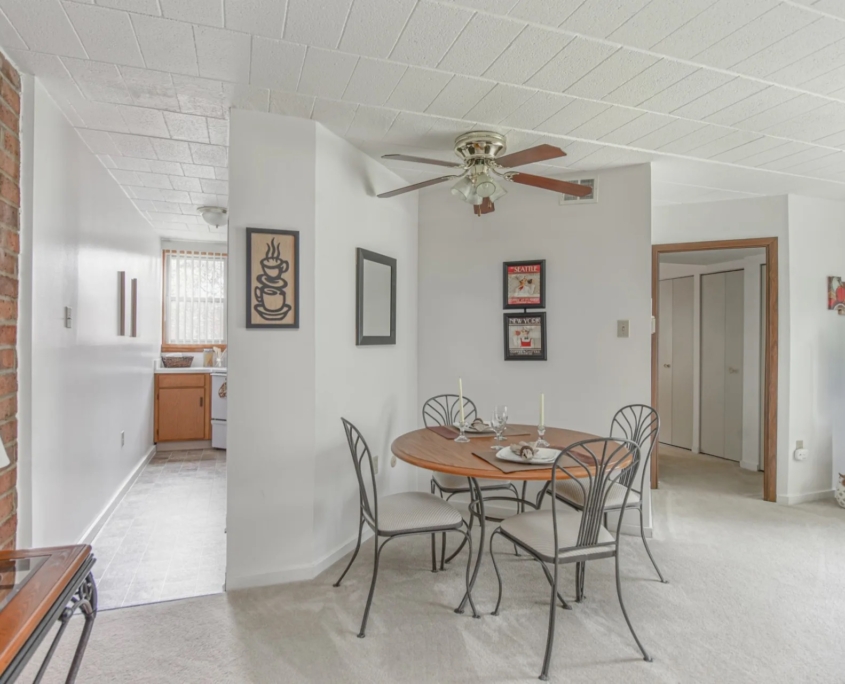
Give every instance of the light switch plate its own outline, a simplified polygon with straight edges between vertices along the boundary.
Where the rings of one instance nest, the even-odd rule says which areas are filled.
[[[72,326],[72,307],[65,307],[64,324],[66,328],[70,329]]]
[[[622,338],[628,338],[630,331],[630,325],[629,320],[617,320],[617,337]]]

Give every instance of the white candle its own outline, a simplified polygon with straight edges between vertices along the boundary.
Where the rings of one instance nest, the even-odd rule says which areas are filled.
[[[462,384],[462,380],[463,379],[459,378],[459,399],[460,417],[461,423],[465,423],[464,405]]]
[[[545,425],[544,402],[544,395],[545,394],[541,393],[540,400],[540,425]]]

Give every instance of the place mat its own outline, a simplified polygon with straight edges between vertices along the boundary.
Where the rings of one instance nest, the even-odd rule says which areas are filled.
[[[497,452],[490,449],[489,451],[473,452],[473,455],[484,460],[506,474],[523,471],[538,470],[546,469],[551,470],[553,463],[540,464],[520,463],[502,460],[496,457]],[[576,458],[570,459],[570,463],[561,463],[566,467],[571,468],[580,465],[580,459],[576,459],[581,455],[575,452],[573,454]],[[562,447],[552,446],[550,448],[563,451]]]
[[[459,433],[459,429],[449,426],[430,426],[428,429],[447,439],[453,440]],[[475,433],[468,431],[464,434],[470,439],[481,438],[493,438],[495,433]],[[505,436],[527,436],[531,434],[530,432],[520,431],[515,431],[511,429],[506,429]]]

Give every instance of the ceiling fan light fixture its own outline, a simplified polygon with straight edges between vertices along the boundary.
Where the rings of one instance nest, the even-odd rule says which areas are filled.
[[[501,198],[507,194],[507,190],[502,183],[497,183],[496,191],[488,198],[493,202],[497,202]]]
[[[475,183],[476,192],[481,198],[491,197],[497,191],[497,183],[485,172],[476,176],[476,185]]]
[[[455,196],[465,201],[470,202],[472,201],[472,197],[475,193],[475,187],[472,181],[468,177],[464,176],[452,187],[451,192]]]

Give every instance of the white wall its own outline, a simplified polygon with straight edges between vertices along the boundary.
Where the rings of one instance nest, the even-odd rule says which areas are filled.
[[[21,322],[31,336],[31,444],[21,459],[31,459],[31,514],[31,538],[19,541],[39,547],[80,541],[152,448],[153,379],[152,364],[160,343],[160,241],[101,163],[93,156],[37,81],[34,98],[32,223],[25,222],[23,239],[32,257],[32,307],[30,319]],[[117,271],[126,270],[128,280],[139,279],[139,338],[118,337]],[[73,328],[64,327],[64,306],[73,307]],[[125,445],[121,447],[120,431],[125,431]]]
[[[383,494],[413,486],[407,468],[387,469],[390,441],[413,426],[416,409],[416,199],[412,196],[390,201],[373,198],[372,188],[399,185],[404,182],[314,122],[234,109],[231,113],[229,256],[228,551],[227,588],[234,588],[311,578],[348,550],[357,532],[357,486],[340,419],[341,414],[357,424],[382,462],[379,481]],[[246,330],[245,325],[245,230],[248,226],[300,230],[300,330]],[[398,344],[394,347],[355,347],[355,247],[359,246],[387,254],[399,260]]]
[[[741,467],[758,471],[760,448],[761,393],[760,353],[761,347],[761,301],[765,294],[765,286],[761,282],[761,266],[765,261],[765,253],[761,248],[761,254],[734,261],[708,265],[661,263],[659,278],[663,280],[689,276],[693,277],[693,388],[692,419],[693,423],[692,452],[699,453],[700,441],[700,389],[701,367],[700,361],[701,295],[701,275],[742,269],[744,277],[743,431],[743,441]]]
[[[601,171],[599,203],[559,206],[557,194],[513,185],[492,214],[477,218],[469,205],[456,200],[443,188],[428,190],[420,196],[419,404],[433,395],[457,391],[457,379],[462,376],[464,392],[477,403],[480,413],[487,418],[495,403],[508,404],[512,422],[537,423],[539,393],[546,394],[546,424],[607,435],[614,412],[625,404],[650,402],[650,295],[651,175],[648,165]],[[546,258],[548,362],[503,361],[502,262],[507,261]],[[616,320],[630,319],[630,338],[616,338]]]

